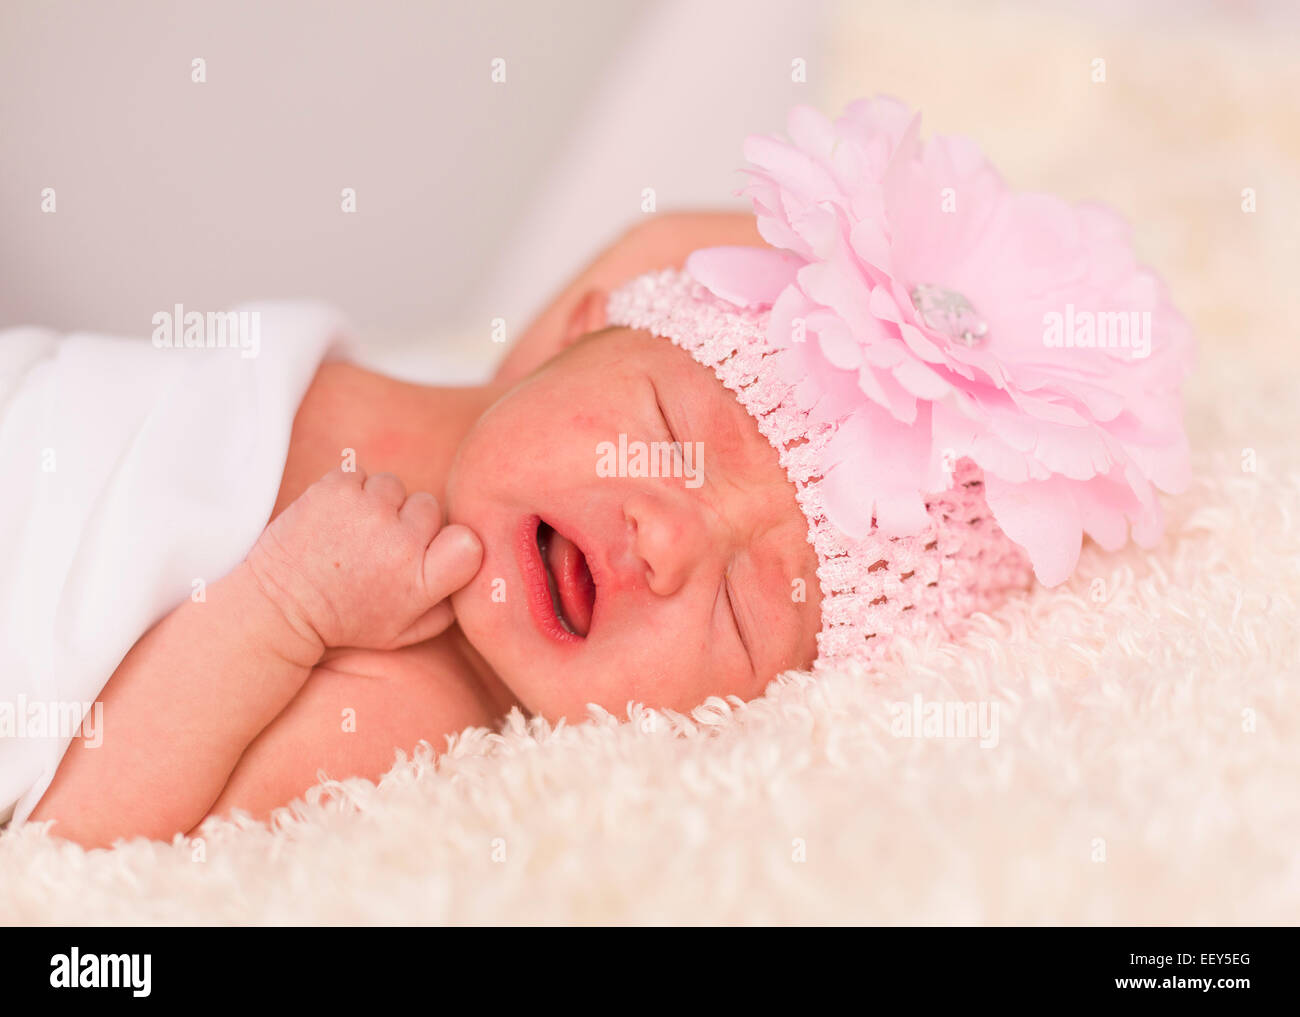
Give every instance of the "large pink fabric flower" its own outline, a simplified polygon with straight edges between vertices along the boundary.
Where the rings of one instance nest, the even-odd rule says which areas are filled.
[[[912,536],[926,525],[925,495],[948,488],[955,462],[967,456],[983,469],[988,506],[1003,532],[1027,550],[1039,580],[1053,586],[1072,574],[1085,532],[1107,549],[1118,549],[1129,537],[1148,547],[1162,534],[1163,519],[1155,488],[1177,493],[1190,479],[1179,386],[1193,358],[1190,328],[1168,301],[1161,280],[1135,262],[1128,226],[1100,205],[1072,205],[1052,195],[1011,192],[972,141],[955,136],[919,140],[919,117],[893,99],[857,101],[835,122],[803,106],[788,117],[790,141],[753,135],[744,144],[758,229],[771,248],[709,248],[691,254],[686,271],[718,296],[743,307],[771,309],[768,341],[779,348],[777,368],[815,419],[837,423],[823,469],[826,515],[845,534],[861,538],[875,524],[885,536]]]

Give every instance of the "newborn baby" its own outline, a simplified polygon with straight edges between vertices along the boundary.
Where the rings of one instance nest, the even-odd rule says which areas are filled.
[[[701,214],[664,217],[632,231],[591,266],[530,329],[491,385],[447,390],[406,384],[340,361],[323,365],[299,410],[274,517],[241,567],[209,588],[205,604],[184,603],[135,644],[103,691],[105,737],[96,749],[75,740],[31,820],[55,819],[54,833],[96,846],[127,834],[166,838],[238,808],[261,818],[318,782],[317,772],[377,780],[403,751],[474,725],[494,726],[513,706],[554,721],[583,719],[590,701],[618,714],[631,702],[686,710],[712,695],[756,696],[776,673],[812,663],[819,623],[815,554],[806,542],[807,525],[775,453],[746,412],[711,372],[663,338],[603,323],[603,290],[646,268],[671,265],[709,241],[758,242],[751,217]],[[603,476],[598,449],[625,442],[701,444],[700,476]]]
[[[104,744],[73,743],[31,819],[55,819],[54,832],[94,845],[128,834],[168,837],[238,808],[260,817],[314,785],[318,775],[381,777],[399,749],[499,720],[514,708],[552,721],[584,719],[589,702],[622,714],[630,701],[685,711],[713,695],[753,698],[782,670],[875,664],[896,636],[954,635],[969,614],[990,610],[1032,578],[1058,585],[1073,573],[1085,533],[1106,549],[1159,540],[1163,523],[1157,490],[1181,491],[1190,475],[1179,388],[1190,361],[1190,333],[1154,275],[1134,261],[1127,226],[1106,208],[1011,191],[965,138],[920,139],[915,114],[893,99],[854,102],[835,123],[803,107],[789,116],[790,143],[761,137],[747,143],[755,216],[683,215],[654,219],[598,258],[533,326],[490,385],[456,390],[409,385],[339,362],[321,368],[297,412],[276,508],[244,563],[208,590],[206,604],[183,603],[135,644],[103,690]],[[630,449],[676,450],[651,469],[634,468]]]

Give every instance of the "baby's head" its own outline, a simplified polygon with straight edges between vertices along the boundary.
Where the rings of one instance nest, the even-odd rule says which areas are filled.
[[[804,107],[790,114],[791,141],[749,139],[750,194],[766,248],[708,248],[691,254],[683,272],[667,270],[626,283],[609,298],[608,319],[620,326],[587,337],[514,389],[483,417],[461,448],[447,491],[449,517],[476,528],[486,545],[483,569],[453,600],[463,631],[528,709],[551,718],[580,717],[588,700],[620,712],[629,700],[684,710],[712,694],[755,695],[783,669],[877,662],[897,635],[955,634],[972,613],[990,610],[1036,575],[1046,586],[1062,583],[1073,573],[1085,533],[1106,549],[1158,541],[1164,524],[1156,489],[1179,492],[1191,474],[1179,386],[1191,363],[1191,333],[1153,273],[1135,263],[1127,224],[1103,207],[1011,192],[967,139],[937,137],[923,143],[912,111],[891,99],[854,102],[835,123]],[[637,443],[675,442],[688,449],[665,478],[636,469]]]
[[[780,672],[813,664],[821,620],[816,555],[807,541],[808,525],[776,453],[743,407],[712,373],[680,348],[645,331],[615,326],[585,336],[512,389],[479,420],[459,450],[447,487],[448,519],[470,525],[484,542],[484,563],[474,580],[452,599],[463,633],[529,711],[553,719],[584,719],[588,701],[620,713],[629,700],[685,711],[711,695],[755,696]]]

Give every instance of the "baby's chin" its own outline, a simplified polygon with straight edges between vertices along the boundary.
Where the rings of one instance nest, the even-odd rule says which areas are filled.
[[[528,659],[525,648],[518,645],[506,631],[485,631],[475,623],[481,620],[475,616],[463,617],[461,611],[472,611],[468,601],[474,596],[467,587],[451,597],[462,636],[492,672],[493,677],[517,702],[525,714],[531,717],[542,717],[554,725],[563,718],[569,723],[578,723],[589,719],[586,696],[576,691],[599,685],[586,680],[586,667],[571,664],[558,667],[538,658]],[[622,711],[625,700],[606,708],[616,714]]]

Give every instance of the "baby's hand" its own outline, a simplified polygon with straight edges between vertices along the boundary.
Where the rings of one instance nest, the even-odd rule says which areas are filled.
[[[260,586],[301,634],[319,641],[324,648],[345,647],[392,649],[429,639],[450,626],[453,616],[447,597],[471,580],[481,564],[482,547],[474,532],[460,525],[441,526],[441,512],[434,496],[420,491],[409,496],[397,476],[335,469],[311,486],[266,528],[246,560]]]

